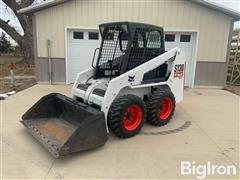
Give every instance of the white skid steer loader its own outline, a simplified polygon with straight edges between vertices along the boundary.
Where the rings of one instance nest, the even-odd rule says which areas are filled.
[[[74,152],[95,148],[99,146],[104,145],[107,140],[109,131],[108,128],[117,136],[121,138],[129,138],[139,133],[145,120],[151,124],[157,126],[161,126],[167,124],[172,117],[175,109],[175,104],[183,100],[184,77],[185,65],[185,54],[178,47],[165,52],[163,28],[147,24],[128,22],[113,22],[99,25],[102,40],[100,48],[95,50],[91,68],[79,73],[72,88],[72,99],[61,94],[53,93],[43,97],[22,116],[22,122],[34,137],[38,139],[48,150],[54,157],[58,158]],[[97,50],[99,50],[98,55],[95,62],[95,55]]]

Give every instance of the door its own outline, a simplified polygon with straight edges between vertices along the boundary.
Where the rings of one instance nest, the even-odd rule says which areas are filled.
[[[193,75],[192,72],[193,72],[192,68],[194,68],[193,63],[193,51],[194,41],[193,36],[194,38],[194,33],[190,33],[172,32],[165,32],[165,48],[167,51],[175,47],[179,47],[180,48],[185,52],[186,56],[186,60],[185,85],[186,86],[190,87]]]
[[[78,73],[91,67],[92,59],[93,59],[93,55],[96,48],[100,47],[101,39],[100,35],[98,31],[99,30],[69,30],[68,33],[68,45],[67,50],[68,54],[67,63],[68,83],[74,83],[76,77]]]

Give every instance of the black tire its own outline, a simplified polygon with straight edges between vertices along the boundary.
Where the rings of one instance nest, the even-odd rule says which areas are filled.
[[[109,110],[108,117],[108,125],[112,132],[117,136],[121,138],[128,138],[132,137],[140,132],[141,129],[146,117],[146,108],[145,104],[142,99],[134,95],[126,95],[122,96],[118,97],[120,98],[115,99],[111,106]],[[132,129],[127,129],[126,122],[133,122],[129,119],[133,117],[132,116],[136,117],[134,113],[128,112],[128,108],[132,108],[130,107],[136,108],[134,112],[141,109],[141,111],[137,119],[138,119],[138,123],[132,123],[137,126],[136,127]]]
[[[165,125],[169,122],[173,115],[175,110],[175,104],[176,104],[174,95],[173,94],[170,89],[171,88],[165,88],[161,90],[159,90],[149,95],[147,103],[146,102],[147,108],[147,122],[155,126],[161,126]]]

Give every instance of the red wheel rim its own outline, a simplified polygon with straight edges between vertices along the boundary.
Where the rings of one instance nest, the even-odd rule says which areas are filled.
[[[163,98],[160,104],[160,110],[158,112],[158,117],[163,120],[167,119],[170,115],[172,111],[172,109],[173,107],[171,98],[167,97],[169,98]]]
[[[124,112],[124,118],[123,122],[124,128],[130,131],[134,130],[138,127],[141,122],[143,113],[142,110],[141,106],[137,105],[132,105],[128,107]]]

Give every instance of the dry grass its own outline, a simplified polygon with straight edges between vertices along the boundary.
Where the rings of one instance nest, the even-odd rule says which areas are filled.
[[[231,92],[240,96],[240,86],[227,85],[223,88],[226,90]]]
[[[1,65],[6,64],[13,62],[15,63],[21,61],[23,57],[19,56],[17,56],[17,57],[12,55],[6,54],[0,54],[0,63]]]
[[[13,70],[15,75],[24,76],[30,75],[30,76],[34,75],[34,65],[32,64],[24,64],[20,63],[22,64],[16,64],[16,66]],[[10,71],[9,64],[0,64],[0,77],[10,76]]]
[[[16,79],[14,83],[14,87],[10,82],[10,80],[0,80],[0,93],[4,93],[15,90],[16,91],[18,92],[19,91],[23,90],[32,86],[36,84],[37,83],[35,79]]]
[[[20,56],[16,57],[12,55],[5,54],[1,54],[0,57],[0,77],[10,76],[10,69],[9,65],[12,64],[14,64],[15,65],[14,72],[15,75],[34,75],[34,66],[33,64],[29,64],[19,63],[22,59],[22,57]]]
[[[3,77],[10,76],[10,64],[14,64],[14,66],[15,66],[13,70],[15,75],[22,76],[32,76],[35,74],[34,71],[34,65],[32,64],[27,64],[19,63],[20,60],[22,60],[22,57],[16,57],[9,55],[0,55],[0,77]],[[27,78],[29,79],[16,79],[14,83],[14,86],[11,84],[9,79],[4,79],[0,80],[0,93],[3,93],[8,92],[13,90],[18,91],[20,91],[27,88],[33,86],[35,83],[36,85],[36,80],[32,78],[31,79]]]

